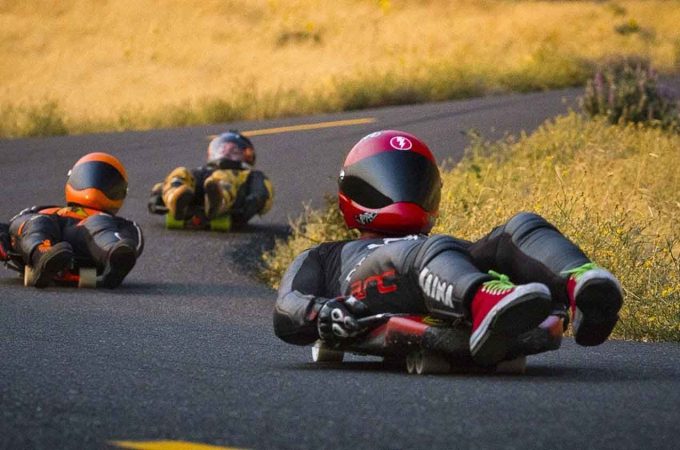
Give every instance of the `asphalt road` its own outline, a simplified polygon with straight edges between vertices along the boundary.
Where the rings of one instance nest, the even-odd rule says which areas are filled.
[[[305,200],[320,206],[323,193],[334,193],[336,173],[347,150],[362,136],[377,129],[396,128],[413,132],[429,143],[439,160],[458,160],[466,143],[465,131],[473,127],[489,138],[535,128],[546,118],[565,111],[578,91],[569,90],[282,120],[142,132],[0,141],[0,175],[3,180],[0,220],[6,221],[26,205],[61,203],[66,171],[85,152],[103,150],[119,155],[130,173],[130,194],[121,215],[134,219],[144,228],[147,249],[122,287],[113,291],[64,288],[25,289],[14,272],[0,270],[0,448],[108,448],[115,441],[184,441],[222,446],[265,449],[284,448],[676,448],[680,416],[680,344],[610,342],[595,348],[579,348],[568,338],[560,351],[529,358],[527,374],[518,377],[469,374],[418,377],[385,368],[374,360],[356,357],[341,365],[322,368],[311,363],[310,349],[288,346],[274,337],[270,320],[276,293],[254,277],[260,251],[285,232],[288,218],[298,216]],[[145,207],[149,187],[177,165],[201,165],[208,136],[231,127],[254,131],[259,167],[271,177],[278,193],[273,211],[244,231],[229,234],[164,230],[161,217],[147,215]],[[299,131],[263,131],[274,127],[373,117],[374,123]]]

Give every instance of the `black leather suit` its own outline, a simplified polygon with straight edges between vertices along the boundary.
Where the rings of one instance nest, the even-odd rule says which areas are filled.
[[[306,345],[318,339],[316,317],[321,306],[330,299],[352,295],[365,303],[372,314],[384,312],[426,314],[441,318],[469,319],[470,302],[481,283],[492,278],[486,272],[491,269],[506,274],[516,284],[540,281],[550,288],[556,314],[563,314],[568,304],[564,271],[589,262],[583,252],[543,218],[533,213],[519,213],[475,243],[441,235],[411,235],[393,238],[366,239],[325,243],[307,250],[297,256],[282,279],[274,312],[274,330],[278,337],[291,344]]]
[[[82,208],[77,206],[55,207],[33,206],[22,211],[10,220],[9,227],[9,232],[11,239],[11,248],[20,254],[24,263],[29,263],[32,251],[42,242],[47,239],[53,243],[66,241],[70,243],[76,256],[93,262],[99,271],[105,267],[109,251],[115,243],[124,238],[128,239],[134,242],[137,258],[142,253],[144,242],[142,232],[136,223],[126,219],[95,210]]]

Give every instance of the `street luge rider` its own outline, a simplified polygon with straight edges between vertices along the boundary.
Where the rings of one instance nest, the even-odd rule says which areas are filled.
[[[566,318],[570,308],[573,334],[577,343],[586,346],[599,345],[607,339],[617,322],[622,300],[621,285],[610,272],[591,262],[581,249],[538,214],[524,212],[517,214],[479,240],[472,242],[445,235],[428,235],[437,217],[440,199],[441,181],[435,159],[425,143],[415,136],[401,131],[387,130],[370,134],[359,141],[347,155],[339,177],[339,206],[348,227],[359,229],[361,234],[358,240],[322,243],[299,254],[282,277],[274,312],[274,330],[277,336],[288,343],[306,345],[320,339],[327,345],[335,346],[350,342],[362,333],[357,324],[357,318],[382,313],[422,314],[445,320],[464,320],[471,324],[470,351],[474,360],[480,365],[493,365],[505,359],[514,341],[551,318]]]
[[[143,249],[143,237],[141,229],[134,222],[115,215],[122,206],[127,193],[127,174],[125,168],[117,158],[107,153],[97,152],[87,154],[78,160],[69,172],[65,188],[66,206],[34,206],[23,210],[10,220],[9,224],[0,228],[0,259],[8,260],[13,253],[21,265],[32,267],[32,277],[27,284],[40,288],[48,286],[57,275],[72,267],[75,259],[85,260],[97,268],[97,286],[112,288],[119,286],[134,266]]]

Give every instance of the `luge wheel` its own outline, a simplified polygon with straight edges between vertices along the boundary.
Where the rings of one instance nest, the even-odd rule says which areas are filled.
[[[420,352],[412,352],[407,355],[406,362],[406,368],[408,373],[411,374],[415,374],[416,372],[416,367],[418,359],[422,356]]]
[[[165,224],[166,228],[171,229],[183,229],[184,227],[184,221],[182,220],[177,220],[172,216],[173,215],[169,213],[165,215]]]
[[[225,232],[230,230],[231,226],[231,217],[227,215],[228,216],[223,216],[215,218],[210,221],[210,230],[215,231],[220,231]]]
[[[417,374],[421,375],[428,374],[437,374],[448,373],[450,370],[450,362],[440,355],[429,353],[423,353],[416,363],[415,369]]]
[[[316,343],[312,348],[312,358],[315,363],[336,362],[341,362],[344,358],[344,352],[339,350],[331,349],[326,347],[321,343]]]
[[[451,367],[450,362],[442,356],[432,353],[427,353],[420,351],[416,351],[409,354],[406,359],[406,366],[408,374],[416,374],[420,375],[449,373]]]
[[[91,268],[80,268],[79,271],[78,288],[96,288],[97,279],[97,275],[96,268]]]
[[[496,365],[496,373],[509,374],[521,374],[525,373],[526,369],[526,356],[521,356],[511,360],[506,361],[502,361]]]
[[[24,286],[28,287],[33,285],[34,281],[33,270],[31,266],[25,265],[24,268]]]

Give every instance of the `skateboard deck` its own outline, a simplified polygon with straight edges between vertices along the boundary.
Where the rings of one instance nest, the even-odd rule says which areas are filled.
[[[190,219],[184,220],[176,220],[169,214],[165,214],[165,226],[169,229],[182,229],[205,230],[218,231],[225,232],[231,230],[231,217],[228,215],[218,217],[213,219],[209,219],[203,216],[197,215],[192,216]]]
[[[455,372],[490,372],[512,374],[523,374],[526,369],[526,355],[559,348],[561,341],[561,319],[554,323],[550,321],[545,329],[540,329],[528,334],[524,341],[518,341],[508,354],[508,359],[490,367],[480,366],[473,361],[469,348],[470,327],[461,323],[453,324],[434,321],[424,316],[377,315],[359,320],[360,325],[369,327],[370,331],[360,339],[345,346],[331,348],[321,341],[317,341],[312,348],[312,358],[315,363],[341,362],[346,352],[355,354],[380,356],[387,363],[404,367],[409,374],[437,374]],[[372,328],[371,323],[380,323]]]

